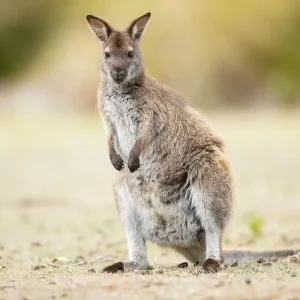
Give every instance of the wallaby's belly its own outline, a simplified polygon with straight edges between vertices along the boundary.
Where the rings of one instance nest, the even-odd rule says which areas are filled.
[[[186,195],[167,204],[162,197],[166,191],[158,189],[152,185],[152,187],[143,187],[133,195],[136,211],[141,222],[141,230],[145,239],[151,241],[160,245],[188,247],[197,244],[203,234],[203,229],[200,218],[196,215],[196,211],[193,205],[190,193],[186,193]]]

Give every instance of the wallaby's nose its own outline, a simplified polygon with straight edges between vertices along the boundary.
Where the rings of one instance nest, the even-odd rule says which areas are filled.
[[[124,78],[125,74],[125,71],[119,68],[117,68],[113,70],[112,73],[113,77],[117,80],[120,81]]]

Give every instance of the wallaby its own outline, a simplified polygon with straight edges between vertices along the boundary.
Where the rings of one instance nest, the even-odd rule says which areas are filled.
[[[145,242],[148,240],[159,245],[173,248],[192,262],[201,264],[205,272],[213,273],[222,269],[226,259],[247,261],[262,256],[285,256],[295,254],[293,250],[272,252],[232,251],[222,254],[222,234],[231,215],[233,198],[230,169],[223,152],[223,142],[214,132],[204,117],[182,96],[172,89],[161,84],[146,73],[139,45],[141,38],[151,14],[147,13],[136,19],[123,31],[117,31],[105,21],[92,15],[87,15],[87,20],[92,30],[100,40],[102,50],[100,60],[101,83],[99,89],[98,105],[108,134],[109,155],[112,164],[118,172],[114,188],[117,207],[126,232],[129,256],[129,261],[108,266],[104,271],[111,272],[140,269],[148,265],[148,261]]]

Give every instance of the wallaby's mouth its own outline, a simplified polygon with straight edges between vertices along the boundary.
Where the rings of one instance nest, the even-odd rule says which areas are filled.
[[[118,84],[120,84],[126,79],[124,78],[115,78],[113,77],[114,82]]]

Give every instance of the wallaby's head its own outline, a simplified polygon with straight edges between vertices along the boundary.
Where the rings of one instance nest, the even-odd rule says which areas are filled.
[[[102,49],[100,58],[101,64],[101,70],[102,74],[112,80],[115,84],[129,83],[133,83],[144,73],[144,66],[142,56],[139,47],[139,42],[148,21],[151,15],[150,13],[146,13],[146,14],[132,21],[128,27],[121,31],[116,30],[105,21],[89,14],[86,18],[92,30],[99,39]]]

